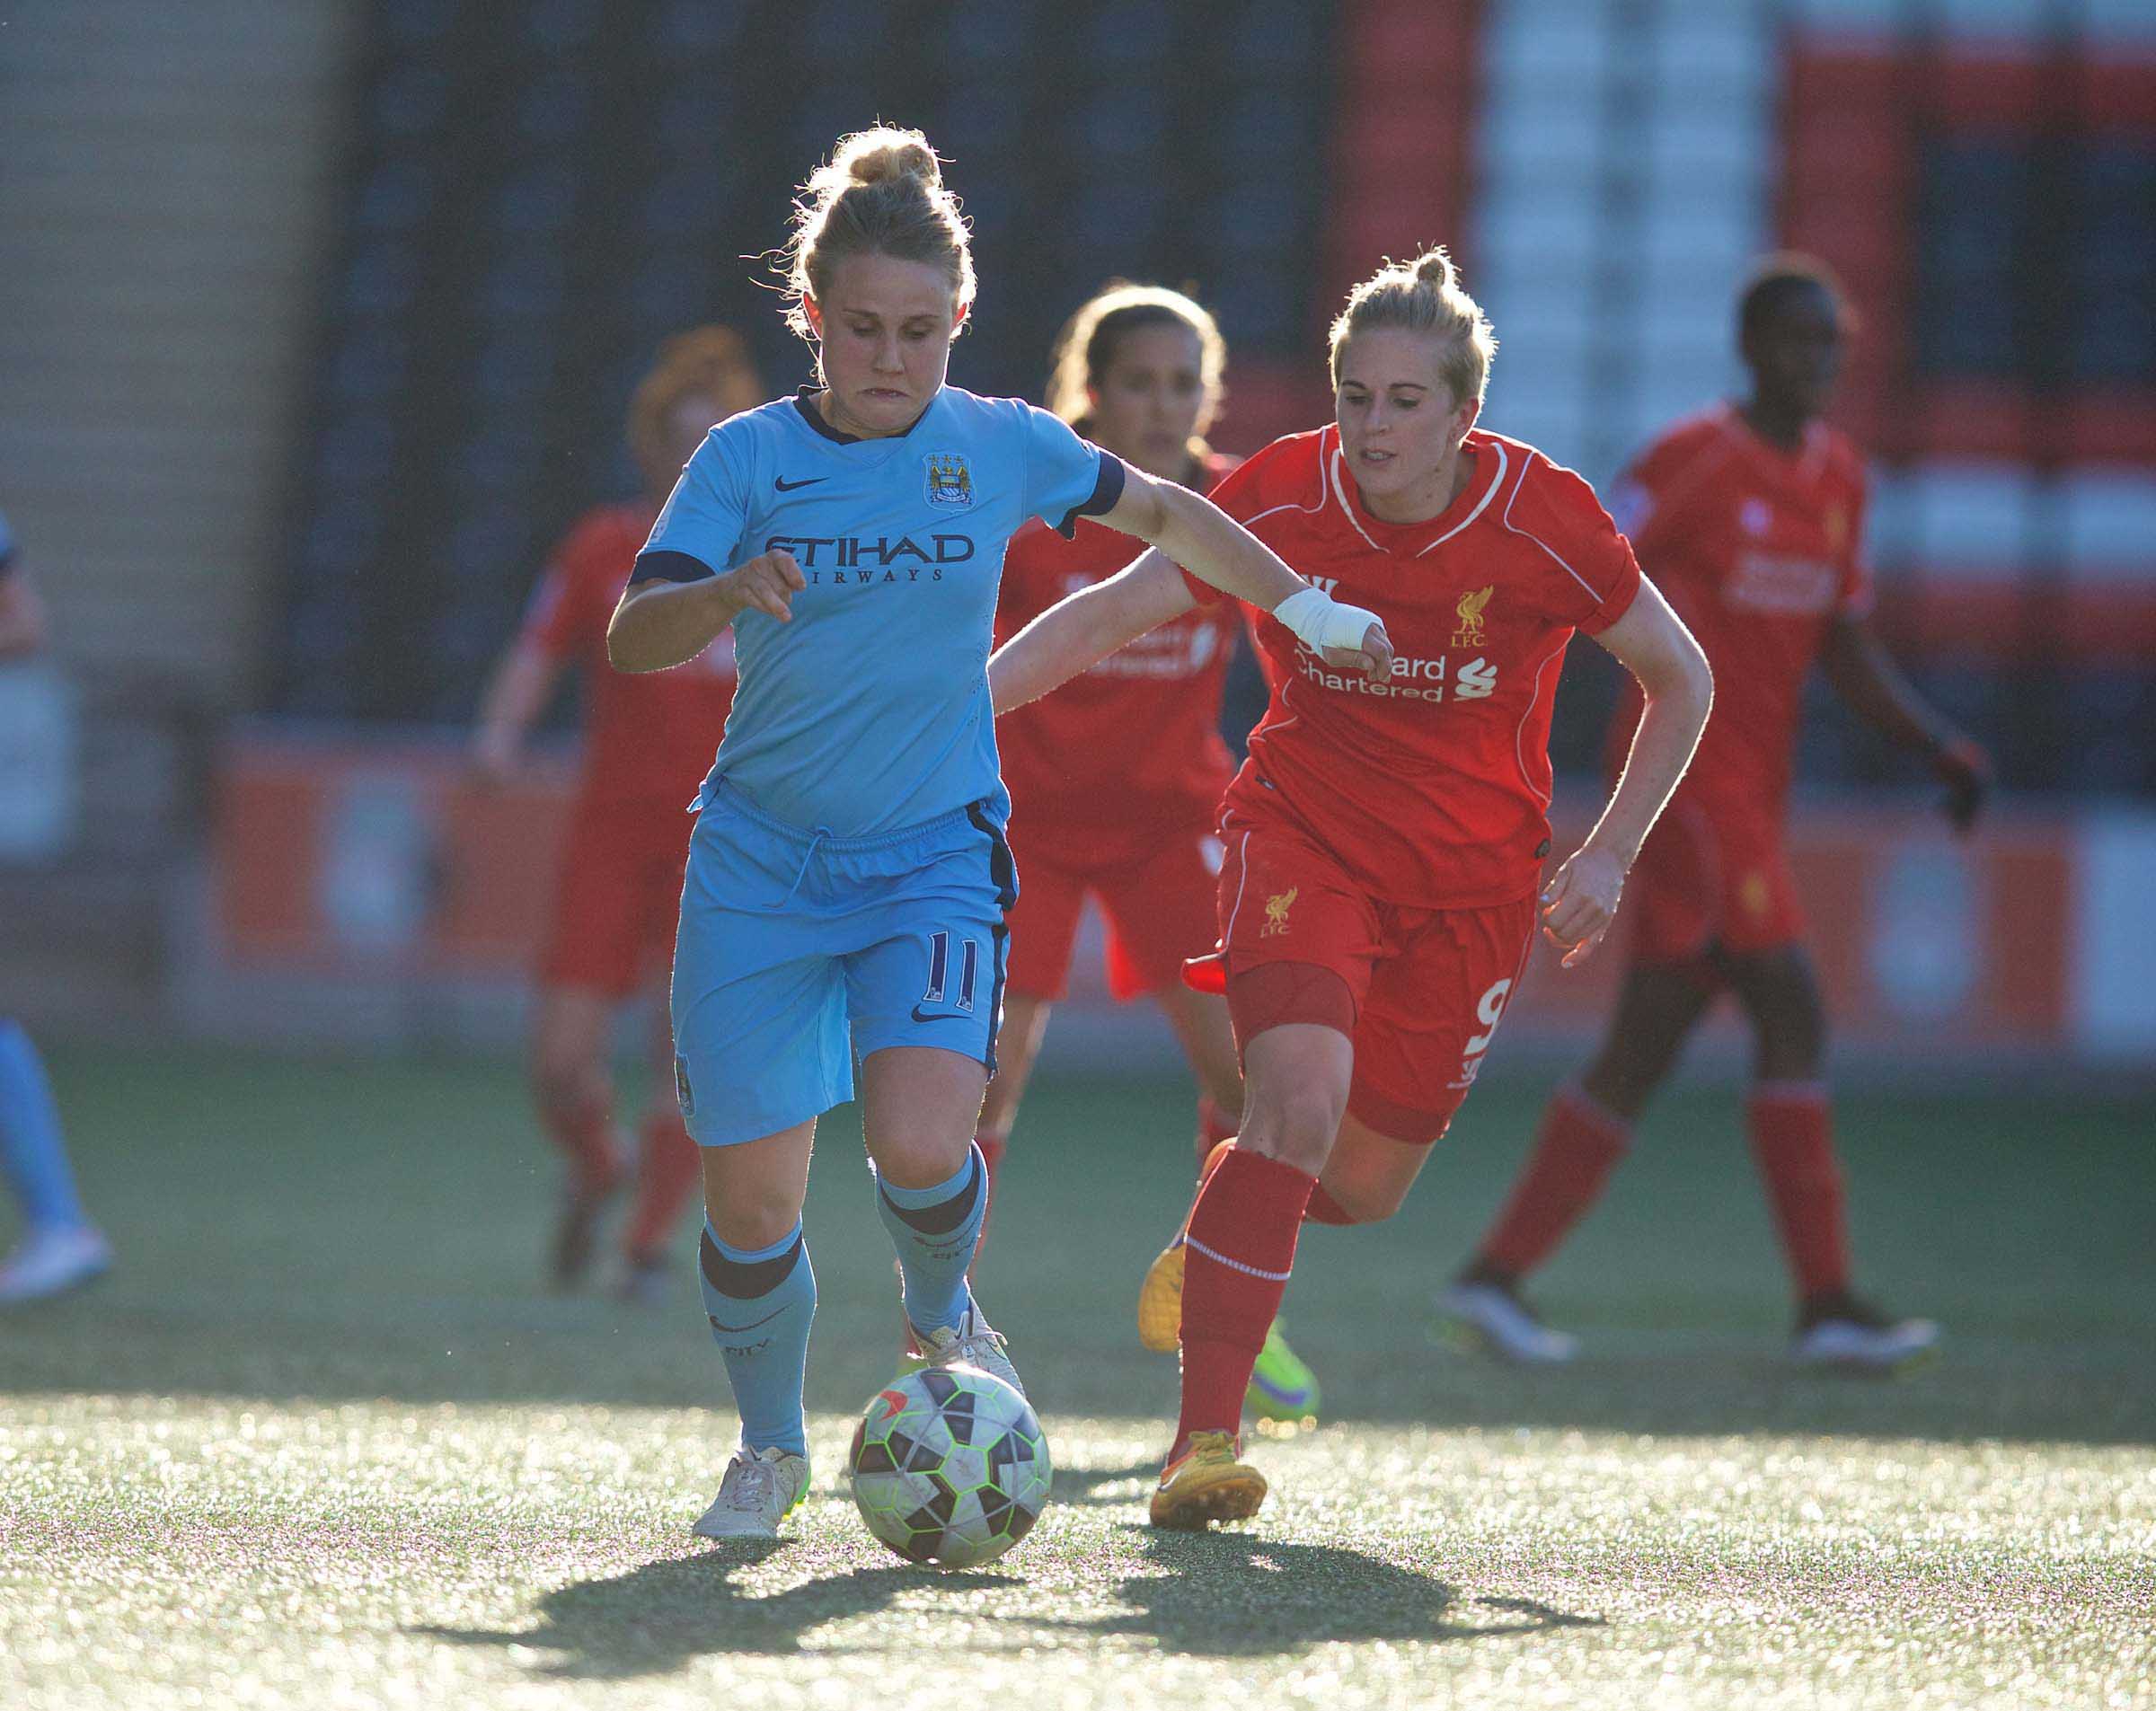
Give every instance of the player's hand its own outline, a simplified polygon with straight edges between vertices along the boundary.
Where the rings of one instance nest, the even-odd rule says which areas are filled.
[[[1366,628],[1361,648],[1328,648],[1322,650],[1322,657],[1328,665],[1339,669],[1360,671],[1374,682],[1384,683],[1392,676],[1394,652],[1382,622],[1374,622]]]
[[[1583,847],[1561,863],[1540,895],[1542,932],[1563,953],[1560,966],[1570,968],[1591,954],[1614,922],[1626,871],[1614,854],[1590,845]]]
[[[1993,767],[1987,751],[1974,740],[1964,737],[1950,741],[1931,757],[1932,772],[1948,787],[1943,810],[1957,833],[1967,833],[1979,816],[1993,781]]]
[[[781,548],[762,554],[717,579],[723,599],[738,611],[758,611],[782,622],[791,621],[791,595],[806,587],[805,578],[791,553]]]

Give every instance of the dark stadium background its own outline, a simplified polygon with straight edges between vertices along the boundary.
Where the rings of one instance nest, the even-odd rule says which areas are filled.
[[[2007,792],[1991,840],[1954,847],[1931,833],[1922,781],[1820,695],[1806,728],[1801,779],[1835,831],[1806,862],[1816,894],[1865,900],[1826,948],[1836,978],[1842,1008],[1882,1019],[1896,1054],[1966,1047],[2146,1063],[2156,1032],[2131,972],[2155,931],[2143,883],[2156,859],[2156,93],[2147,11],[2125,0],[1418,0],[932,4],[919,0],[303,0],[276,8],[43,2],[13,8],[0,47],[0,496],[56,613],[54,664],[13,676],[24,728],[72,730],[63,766],[17,760],[0,807],[0,1001],[70,1025],[397,1044],[508,1036],[519,983],[518,874],[543,873],[552,801],[543,776],[517,817],[474,829],[450,751],[550,544],[580,508],[632,485],[619,428],[629,385],[664,335],[707,319],[744,329],[774,392],[808,373],[759,258],[783,238],[791,188],[841,132],[882,116],[927,129],[974,217],[983,293],[952,378],[974,390],[1040,395],[1051,334],[1082,296],[1112,275],[1187,285],[1216,308],[1233,350],[1221,444],[1239,452],[1324,415],[1321,333],[1345,286],[1386,254],[1449,242],[1503,340],[1486,418],[1604,481],[1648,433],[1733,384],[1727,304],[1746,259],[1780,243],[1814,247],[1842,269],[1862,320],[1840,415],[1874,454],[1882,626],[1923,688],[1993,747]],[[1596,649],[1575,649],[1555,744],[1570,812],[1586,801],[1612,677]],[[1572,1043],[1601,1001],[1542,981],[1555,1036]]]

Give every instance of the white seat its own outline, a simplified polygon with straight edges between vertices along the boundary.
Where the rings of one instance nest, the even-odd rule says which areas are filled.
[[[2136,472],[2084,473],[2069,478],[2063,489],[2065,556],[2070,569],[2079,578],[2111,582],[2156,583],[2156,477]]]
[[[1495,75],[1568,78],[1576,82],[1598,82],[1610,63],[1618,43],[1613,9],[1605,0],[1497,0],[1490,7],[1483,30],[1484,65]]]
[[[1528,202],[1485,207],[1477,233],[1475,251],[1494,270],[1540,265],[1570,277],[1591,275],[1599,259],[1600,235],[1597,223],[1565,209],[1542,210]]]
[[[1924,464],[1912,477],[1921,554],[1927,565],[1964,574],[1990,572],[2005,581],[2017,578],[2026,551],[2028,509],[2035,498],[2035,480],[2022,468],[2013,464],[1957,460]]]
[[[1599,95],[1593,88],[1540,91],[1533,99],[1490,99],[1485,102],[1478,129],[1482,158],[1489,160],[1515,159],[1542,163],[1552,172],[1592,175],[1609,139]]]
[[[2147,44],[2156,40],[2156,8],[2152,8],[2145,0],[2081,0],[2081,27],[2086,37],[2095,41],[2114,45]]]
[[[1918,562],[1922,538],[1919,495],[1907,472],[1875,469],[1871,472],[1863,547],[1875,565],[1888,569]]]

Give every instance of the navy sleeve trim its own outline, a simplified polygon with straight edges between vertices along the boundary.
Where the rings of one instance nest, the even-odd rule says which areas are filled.
[[[1127,479],[1127,468],[1119,458],[1106,451],[1098,451],[1099,467],[1096,484],[1090,498],[1069,512],[1055,526],[1066,539],[1074,537],[1077,520],[1082,516],[1099,516],[1113,509],[1122,497]]]
[[[691,555],[674,551],[652,550],[639,553],[627,583],[632,587],[649,580],[664,580],[674,583],[687,583],[710,578],[715,574],[711,567]]]

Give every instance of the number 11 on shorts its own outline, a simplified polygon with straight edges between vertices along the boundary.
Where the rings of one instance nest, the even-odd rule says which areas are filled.
[[[945,1002],[950,968],[951,934],[942,930],[930,935],[930,980],[922,1001],[925,1003]],[[959,940],[959,966],[955,1003],[961,1011],[974,1010],[978,969],[978,942],[969,938]]]

